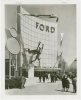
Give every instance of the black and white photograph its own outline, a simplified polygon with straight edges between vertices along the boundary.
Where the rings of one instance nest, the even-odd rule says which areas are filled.
[[[76,4],[46,4],[48,5],[42,4],[24,4],[18,5],[6,4],[5,7],[5,91],[6,95],[77,95],[77,51],[76,36],[77,38],[76,29]]]
[[[81,27],[80,29],[81,23],[81,14],[80,10],[81,8],[81,4],[80,0],[33,0],[1,0],[0,3],[0,24],[0,77],[0,96],[1,100],[52,100],[56,99],[57,100],[77,100],[81,99],[81,80],[80,76],[81,72],[81,61],[80,57],[81,53],[81,44],[80,46],[81,40],[81,33],[80,35]]]

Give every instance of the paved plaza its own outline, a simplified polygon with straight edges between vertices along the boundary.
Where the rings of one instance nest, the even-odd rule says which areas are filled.
[[[72,88],[72,84],[70,84],[70,88],[68,92],[63,92],[62,90],[62,86],[61,81],[57,81],[56,83],[47,82],[43,83],[44,82],[39,83],[36,83],[32,85],[29,85],[22,89],[10,89],[6,90],[6,94],[9,95],[76,95],[76,93],[71,92],[73,91]]]

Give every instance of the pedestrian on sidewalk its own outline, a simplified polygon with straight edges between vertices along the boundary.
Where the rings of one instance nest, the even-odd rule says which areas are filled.
[[[56,84],[57,78],[57,74],[55,72],[54,77],[54,81]]]
[[[75,94],[77,90],[77,88],[76,83],[77,85],[77,80],[76,76],[73,76],[72,79],[73,91]]]
[[[52,71],[50,75],[51,77],[51,83],[54,82],[54,78],[53,73]]]
[[[41,72],[39,72],[39,80],[41,83]]]
[[[45,82],[45,72],[43,72],[43,82]]]
[[[67,93],[70,87],[69,75],[68,77],[67,75],[65,82],[66,80],[66,91]]]
[[[50,71],[48,74],[48,79],[50,82]]]
[[[66,77],[67,76],[63,75],[62,80],[62,87],[63,91],[65,91],[66,85]]]
[[[25,85],[24,87],[26,80],[26,79],[23,75],[21,78],[22,85],[21,88],[25,88]]]

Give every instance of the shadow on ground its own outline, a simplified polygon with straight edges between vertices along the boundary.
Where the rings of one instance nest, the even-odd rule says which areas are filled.
[[[67,91],[59,90],[55,90],[61,92],[65,92]],[[69,93],[73,93],[75,92],[69,91],[68,90]]]

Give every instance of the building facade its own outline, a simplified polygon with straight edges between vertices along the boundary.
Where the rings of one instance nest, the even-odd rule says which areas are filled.
[[[43,49],[40,55],[40,61],[36,59],[37,60],[35,60],[36,56],[37,55],[33,55],[33,58],[31,58],[36,61],[33,62],[34,68],[35,66],[34,70],[39,71],[46,71],[44,70],[51,71],[58,70],[57,51],[58,53],[58,44],[57,37],[58,39],[57,24],[59,23],[55,22],[50,22],[37,17],[31,14],[24,9],[20,6],[18,6],[17,9],[17,30],[16,28],[17,36],[15,37],[13,37],[10,30],[6,30],[6,42],[11,38],[15,38],[18,42],[20,47],[19,52],[16,54],[12,54],[8,48],[6,44],[5,47],[5,73],[10,79],[13,76],[22,76],[22,74],[27,74],[29,66],[29,62],[31,55],[28,51],[29,48],[29,50],[33,50],[37,49],[37,47],[40,41],[40,47],[41,49],[43,44]],[[9,45],[13,45],[9,47],[11,47],[13,49],[17,48],[17,45],[13,43]]]

